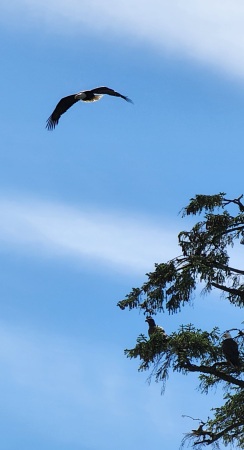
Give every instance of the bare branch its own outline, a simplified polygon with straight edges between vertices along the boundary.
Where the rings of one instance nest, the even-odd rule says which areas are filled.
[[[191,372],[199,372],[207,374],[213,375],[229,383],[231,383],[242,388],[244,388],[244,381],[236,378],[231,375],[225,373],[218,370],[216,370],[216,363],[212,366],[206,366],[202,365],[198,366],[190,363],[189,361],[187,364],[186,362],[186,368]]]
[[[216,288],[229,293],[240,297],[243,301],[244,299],[244,291],[240,291],[240,289],[236,289],[227,287],[228,286],[221,285],[217,283],[212,281],[211,284],[213,287],[217,287]]]

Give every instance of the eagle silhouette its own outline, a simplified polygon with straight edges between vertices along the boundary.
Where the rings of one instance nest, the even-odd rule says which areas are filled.
[[[62,114],[63,114],[72,106],[79,101],[88,102],[94,102],[99,100],[106,94],[112,96],[119,97],[133,104],[132,100],[110,88],[103,86],[89,90],[85,90],[75,94],[64,97],[59,101],[54,110],[50,116],[47,120],[46,127],[49,130],[53,130],[57,125]]]

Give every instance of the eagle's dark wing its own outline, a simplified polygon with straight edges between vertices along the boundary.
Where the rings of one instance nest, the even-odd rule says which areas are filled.
[[[95,94],[105,94],[113,96],[120,97],[127,101],[128,102],[133,103],[131,99],[128,98],[128,97],[121,94],[110,88],[103,86],[102,87],[98,87],[91,90],[89,91]]]
[[[62,98],[57,105],[50,117],[48,118],[46,126],[47,129],[50,130],[54,129],[55,127],[58,123],[61,115],[65,113],[72,105],[76,103],[80,99],[75,98],[75,94]]]

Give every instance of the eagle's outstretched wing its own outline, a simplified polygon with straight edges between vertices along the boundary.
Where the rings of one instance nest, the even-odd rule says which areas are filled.
[[[75,94],[63,98],[59,101],[50,117],[47,120],[46,129],[51,130],[55,128],[55,127],[58,123],[61,115],[65,113],[72,105],[79,101],[80,100],[76,98],[76,94]]]
[[[133,101],[129,98],[128,97],[121,94],[110,88],[104,86],[98,87],[91,90],[89,91],[95,94],[105,94],[113,96],[120,97],[127,101],[128,102],[133,103]]]

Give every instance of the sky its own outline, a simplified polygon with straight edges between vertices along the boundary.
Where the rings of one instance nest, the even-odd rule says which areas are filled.
[[[0,388],[1,392],[0,431],[3,449],[48,450],[145,450],[154,446],[174,450],[178,448],[184,435],[194,424],[182,414],[206,420],[212,407],[221,405],[223,393],[219,391],[203,397],[197,390],[197,377],[172,374],[162,397],[160,384],[147,383],[147,373],[137,373],[139,362],[125,359],[124,349],[134,347],[138,334],[148,334],[144,318],[136,312],[120,311],[116,305],[134,287],[140,286],[146,279],[145,273],[153,270],[154,263],[164,262],[180,253],[176,234],[192,225],[191,219],[182,219],[179,212],[195,194],[214,194],[225,191],[230,199],[243,194],[244,137],[243,126],[244,96],[244,4],[238,0],[185,1],[103,0],[11,0],[2,0],[0,8],[1,83],[0,208],[1,212],[0,231]],[[157,322],[169,333],[190,322],[208,331],[216,325],[222,330],[241,327],[240,312],[213,292],[210,297],[196,295],[194,307],[187,306],[177,316],[157,315]],[[108,86],[131,98],[134,104],[108,96],[93,104],[77,103],[62,117],[56,129],[50,133],[45,127],[46,121],[61,97],[102,85]],[[237,260],[242,261],[241,249],[237,248]]]

